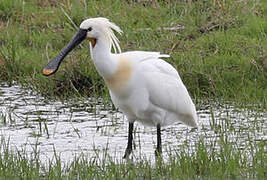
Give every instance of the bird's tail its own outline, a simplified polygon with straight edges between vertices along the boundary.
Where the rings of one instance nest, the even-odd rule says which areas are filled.
[[[158,58],[159,56],[159,58],[163,57],[167,58],[171,56],[167,54],[159,54]]]

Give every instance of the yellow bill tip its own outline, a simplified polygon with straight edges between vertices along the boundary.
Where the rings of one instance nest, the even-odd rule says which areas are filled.
[[[43,70],[43,74],[47,76],[53,74],[53,72],[56,70],[52,69],[48,69],[44,68]]]

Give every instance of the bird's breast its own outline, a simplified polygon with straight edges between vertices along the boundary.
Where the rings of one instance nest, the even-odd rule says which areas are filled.
[[[133,70],[130,62],[124,57],[120,57],[118,61],[117,67],[114,73],[109,76],[110,77],[105,77],[105,82],[110,90],[115,93],[123,90],[126,89],[127,86],[130,82]]]

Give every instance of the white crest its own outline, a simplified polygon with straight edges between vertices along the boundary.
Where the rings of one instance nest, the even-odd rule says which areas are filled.
[[[88,24],[96,25],[96,26],[100,27],[103,32],[105,37],[109,40],[110,46],[112,48],[113,48],[115,53],[119,52],[120,53],[121,53],[121,49],[120,47],[118,38],[115,35],[113,31],[115,31],[121,35],[123,32],[118,26],[113,23],[109,21],[109,19],[101,17],[96,17],[98,18],[91,18],[86,20],[81,23],[80,28],[87,28]]]

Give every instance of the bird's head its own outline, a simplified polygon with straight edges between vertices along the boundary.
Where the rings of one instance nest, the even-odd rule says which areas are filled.
[[[87,32],[86,37],[89,39],[92,44],[93,48],[99,38],[105,38],[111,46],[112,47],[113,47],[116,53],[117,49],[120,53],[120,48],[118,39],[116,37],[113,32],[114,31],[118,32],[120,35],[122,32],[122,30],[117,26],[113,23],[111,22],[107,19],[102,17],[97,17],[99,18],[92,18],[84,20],[80,25],[80,29],[88,31]]]
[[[119,41],[115,35],[113,31],[115,31],[121,35],[122,31],[118,26],[111,22],[107,19],[102,17],[97,17],[99,18],[92,18],[84,20],[80,25],[80,27],[77,33],[76,34],[68,44],[65,48],[63,48],[59,55],[50,61],[43,69],[43,74],[47,76],[54,74],[58,69],[62,61],[68,53],[84,40],[88,38],[90,42],[93,49],[94,48],[100,39],[104,39],[107,44],[109,47],[114,49],[115,53],[120,52],[121,52],[120,46],[119,45]]]

